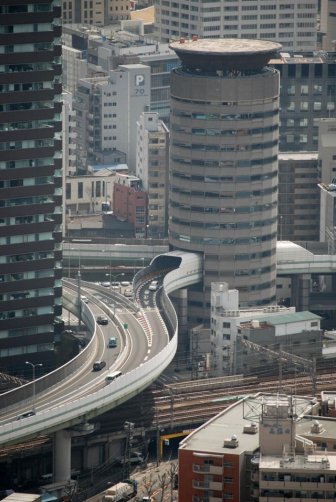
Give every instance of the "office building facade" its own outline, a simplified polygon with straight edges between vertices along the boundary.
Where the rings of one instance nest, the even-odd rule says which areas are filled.
[[[274,350],[280,347],[285,351],[302,356],[310,360],[314,357],[321,358],[322,352],[322,339],[323,333],[320,327],[320,317],[308,311],[302,312],[296,312],[295,307],[271,306],[259,308],[239,309],[239,296],[237,290],[229,290],[226,283],[212,283],[211,296],[211,330],[210,334],[211,346],[211,356],[210,367],[212,376],[219,376],[225,374],[255,374],[262,372],[273,372],[275,363],[262,350],[254,352],[243,347],[244,340],[248,340],[262,347],[268,347]]]
[[[157,113],[149,112],[144,112],[140,117],[137,123],[137,158],[136,175],[141,179],[143,189],[148,193],[148,206],[147,237],[152,238],[162,238],[167,236],[168,220],[169,151],[169,132],[166,126],[159,118]]]
[[[284,50],[296,51],[317,50],[317,24],[318,0],[295,1],[281,0],[241,0],[233,1],[214,0],[211,4],[204,0],[185,0],[178,2],[174,0],[155,0],[156,14],[155,32],[158,39],[163,42],[169,42],[184,37],[188,38],[194,35],[204,38],[232,38],[263,39],[281,43]]]
[[[319,128],[319,158],[320,176],[321,184],[319,185],[320,195],[320,242],[328,242],[328,253],[335,254],[336,250],[336,160],[336,146],[335,142],[336,132],[336,119],[325,119],[320,121]]]
[[[129,64],[140,63],[150,67],[151,76],[150,85],[151,83],[150,110],[159,114],[159,118],[168,123],[170,114],[170,76],[171,70],[179,65],[179,61],[174,51],[170,50],[167,44],[157,44],[151,39],[137,36],[133,33],[122,31],[114,31],[112,35],[106,36],[107,30],[90,28],[86,26],[68,26],[63,27],[62,39],[63,43],[63,88],[74,94],[79,78],[108,75],[109,71],[116,69],[121,64]]]
[[[129,10],[130,2],[126,0],[62,0],[62,15],[63,23],[83,23],[89,25],[100,26],[104,26],[116,21],[129,19],[130,15]]]
[[[0,86],[1,92],[0,115],[0,198],[1,210],[0,243],[0,355],[2,367],[15,372],[21,372],[26,360],[42,362],[47,369],[53,366],[54,352],[55,316],[61,315],[62,239],[62,180],[61,63],[60,21],[61,7],[59,0],[35,0],[15,2],[8,0],[0,0],[1,23],[0,30]]]
[[[333,0],[321,0],[321,30],[324,36],[323,37],[322,48],[326,51],[336,51],[336,2]]]
[[[172,72],[171,101],[170,198],[169,235],[170,244],[175,248],[202,253],[204,257],[204,281],[203,290],[196,291],[192,302],[196,322],[204,322],[200,316],[202,309],[210,309],[210,286],[212,282],[228,282],[230,289],[239,289],[241,307],[272,304],[275,300],[277,218],[278,178],[279,76],[278,71],[265,67],[269,59],[279,48],[279,43],[234,39],[217,41],[209,39],[170,44],[181,59],[182,67]]]
[[[320,202],[318,184],[320,175],[318,153],[316,152],[290,152],[290,153],[279,153],[279,178],[278,227],[278,239],[285,241],[319,241],[320,214]]]
[[[279,135],[279,148],[281,152],[302,151],[318,151],[318,129],[321,118],[332,118],[336,116],[335,108],[336,104],[336,53],[316,52],[318,53],[304,53],[293,55],[282,53],[280,58],[270,62],[270,66],[276,68],[280,73],[281,86],[280,93],[280,104],[281,108],[280,115],[281,121]]]
[[[112,164],[118,151],[125,153],[127,163],[131,173],[135,173],[136,165],[136,155],[137,121],[141,113],[150,107],[150,71],[149,67],[139,64],[121,65],[117,69],[109,72],[109,76],[80,79],[74,101],[73,107],[76,112],[77,142],[77,169],[83,172],[87,170],[88,164]]]
[[[318,150],[320,174],[320,178],[321,182],[326,184],[335,183],[336,177],[336,146],[335,142],[336,132],[336,117],[334,118],[326,118],[319,121],[319,146]]]

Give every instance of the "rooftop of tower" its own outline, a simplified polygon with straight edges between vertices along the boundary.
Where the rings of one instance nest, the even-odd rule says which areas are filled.
[[[195,36],[189,40],[182,38],[178,41],[170,43],[169,47],[174,50],[182,62],[183,66],[192,70],[215,71],[235,71],[258,70],[264,67],[270,59],[275,58],[282,48],[281,44],[265,40],[243,39],[234,38],[230,39],[199,39]]]

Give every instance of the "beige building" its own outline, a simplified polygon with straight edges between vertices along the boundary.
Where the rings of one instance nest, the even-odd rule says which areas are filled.
[[[62,0],[62,17],[63,23],[83,23],[88,25],[103,26],[110,24],[113,20],[120,20],[129,19],[130,15],[129,10],[130,1],[126,0]]]
[[[211,376],[219,376],[223,374],[248,373],[256,374],[262,370],[266,371],[276,364],[264,351],[253,352],[245,350],[240,340],[247,340],[261,347],[269,348],[275,351],[281,350],[304,357],[308,360],[322,355],[322,337],[323,333],[320,327],[321,318],[317,315],[308,311],[296,312],[295,307],[271,306],[240,309],[238,290],[229,290],[226,283],[212,283],[211,296]]]
[[[116,181],[117,171],[127,173],[127,165],[120,165],[114,166],[113,171],[108,169],[102,169],[87,175],[79,176],[68,176],[65,181],[65,197],[66,213],[70,218],[72,215],[102,213],[102,205],[106,204],[111,209],[113,205],[113,188]]]
[[[208,0],[179,0],[155,0],[156,16],[155,31],[159,40],[166,42],[177,40],[181,37],[190,37],[194,35],[205,38],[227,38],[260,39],[280,42],[286,51],[315,51],[317,46],[317,26],[318,0],[307,0],[303,1],[295,0],[238,0],[232,1],[212,0],[210,5]],[[330,5],[336,2],[329,0]]]
[[[279,195],[278,210],[279,214],[278,221],[278,240],[283,241],[319,241],[320,217],[320,201],[319,190],[317,185],[319,181],[319,161],[317,152],[290,152],[279,154]]]
[[[334,501],[336,484],[336,455],[335,450],[336,420],[318,416],[320,405],[316,398],[261,393],[253,396],[248,396],[232,405],[194,431],[179,444],[179,500],[186,502],[204,501],[219,502],[226,500],[237,502],[278,502],[290,499],[294,502]]]
[[[321,182],[326,184],[333,183],[336,178],[336,146],[335,142],[336,132],[336,118],[322,118],[319,122],[319,146],[318,150],[320,169],[320,176]]]
[[[324,419],[317,416],[304,416],[296,420],[292,418],[296,413],[296,407],[294,402],[282,400],[274,397],[273,403],[265,408],[264,412],[261,416],[260,429],[260,455],[252,461],[252,500],[263,502],[277,502],[281,499],[302,500],[317,500],[322,499],[330,502],[335,500],[336,473],[336,462],[335,443],[336,421],[332,419]]]
[[[154,112],[144,112],[140,116],[137,122],[137,145],[136,168],[136,174],[142,181],[143,188],[148,194],[148,208],[147,237],[152,238],[161,238],[166,237],[168,224],[168,183],[169,165],[169,131],[165,124],[159,119],[159,115]]]
[[[204,501],[215,502],[230,500],[237,502],[248,502],[262,500],[262,502],[279,502],[285,500],[285,493],[282,489],[283,484],[278,483],[279,499],[275,492],[271,492],[273,496],[266,501],[264,471],[259,469],[260,464],[264,469],[263,460],[270,462],[270,456],[276,459],[274,466],[285,460],[291,444],[295,444],[298,451],[314,452],[313,441],[295,435],[295,424],[305,417],[312,423],[312,414],[316,414],[318,410],[317,400],[305,397],[290,397],[282,394],[274,395],[261,393],[254,396],[250,396],[233,404],[197,429],[179,444],[179,500],[186,502]],[[320,464],[322,475],[325,470]],[[264,498],[258,499],[262,492]],[[316,468],[315,474],[320,474]],[[273,476],[279,476],[276,471]],[[293,417],[295,409],[295,420]]]
[[[321,0],[321,32],[324,33],[323,41],[322,46],[325,51],[336,51],[336,2],[333,0]]]
[[[328,243],[328,252],[334,254],[336,250],[336,234],[335,230],[336,226],[336,175],[336,145],[335,141],[336,135],[336,118],[321,119],[319,126],[319,160],[321,184],[319,184],[320,194],[320,241]]]

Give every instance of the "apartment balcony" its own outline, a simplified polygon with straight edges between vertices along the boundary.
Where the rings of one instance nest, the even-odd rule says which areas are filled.
[[[205,465],[203,465],[193,464],[193,472],[209,474],[217,475],[221,475],[223,474],[223,470],[221,466]]]
[[[222,502],[222,497],[218,497],[208,496],[204,497],[200,496],[196,496],[194,495],[192,499],[193,502]]]
[[[198,480],[193,480],[193,488],[203,490],[209,490],[220,491],[220,493],[223,489],[223,485],[222,482],[208,481],[203,482]]]
[[[251,494],[254,498],[259,497],[260,492],[259,488],[255,487],[253,487],[251,491]]]
[[[331,494],[329,498],[298,498],[294,497],[290,498],[290,502],[322,502],[320,501],[327,502],[334,502],[334,498]],[[273,496],[267,497],[263,496],[259,496],[259,502],[288,502],[289,498],[289,497],[284,498],[286,497],[280,496],[279,497]]]
[[[310,490],[324,491],[329,490],[336,491],[336,483],[330,483],[322,481],[318,482],[300,481],[270,481],[260,480],[260,489],[270,489],[274,490],[279,489],[283,490],[284,489],[288,490],[292,489],[297,490],[312,491]]]

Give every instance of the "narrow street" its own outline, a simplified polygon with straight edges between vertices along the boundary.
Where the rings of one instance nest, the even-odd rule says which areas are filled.
[[[158,467],[155,463],[148,464],[147,468],[143,470],[137,470],[130,477],[138,482],[138,495],[131,500],[141,502],[144,496],[151,496],[153,502],[174,502],[178,501],[178,493],[176,489],[173,489],[173,483],[174,475],[177,469],[177,460],[172,461],[162,461]],[[88,499],[86,502],[102,502],[104,492],[103,492]]]

